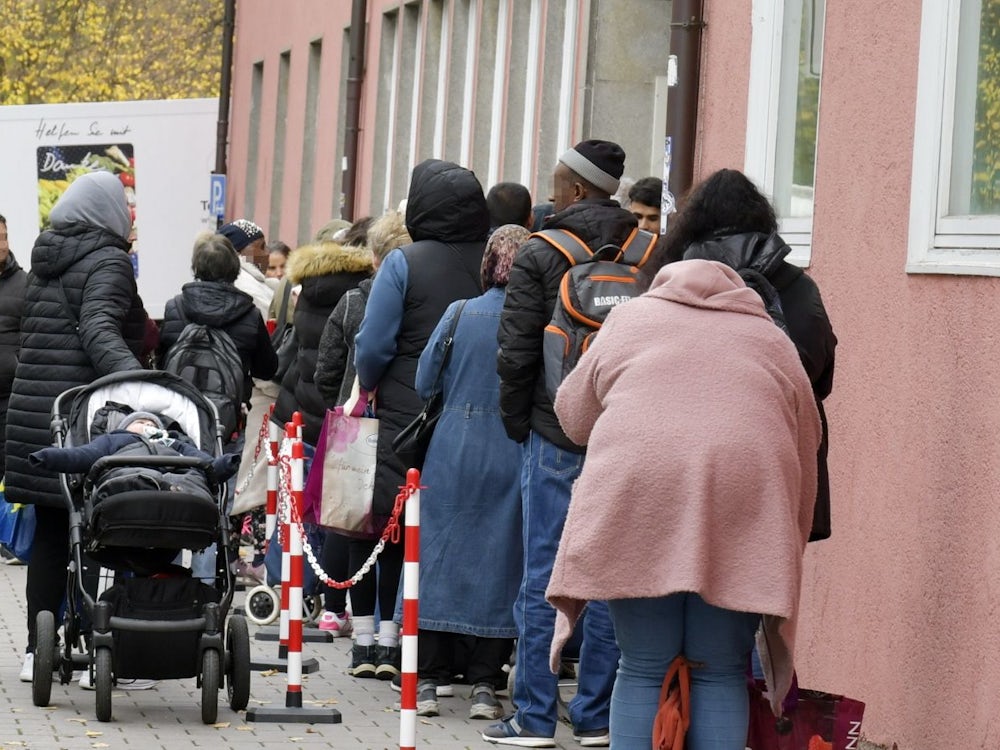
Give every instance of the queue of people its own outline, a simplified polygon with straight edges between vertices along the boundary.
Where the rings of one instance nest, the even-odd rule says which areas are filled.
[[[637,278],[649,290],[616,308],[552,398],[546,387],[545,333],[571,260],[531,231],[536,225],[572,233],[592,251],[625,244],[637,228],[659,233],[661,181],[649,177],[634,184],[627,207],[616,201],[627,157],[615,142],[588,139],[563,152],[553,172],[551,205],[534,207],[524,187],[501,182],[486,195],[475,173],[435,158],[414,167],[404,211],[321,227],[313,242],[292,251],[243,218],[195,242],[193,278],[168,305],[156,350],[163,359],[189,319],[221,326],[237,341],[247,387],[280,424],[299,410],[306,444],[316,446],[326,410],[345,404],[354,386],[373,399],[380,426],[373,511],[384,525],[408,467],[393,453],[392,440],[437,392],[444,406],[423,466],[418,686],[418,714],[434,717],[457,675],[470,685],[470,718],[494,721],[481,731],[484,741],[503,746],[554,747],[558,716],[558,675],[573,637],[578,688],[568,707],[574,738],[583,747],[648,748],[663,675],[679,654],[691,661],[692,720],[686,746],[695,750],[743,748],[747,722],[746,673],[756,644],[776,710],[791,683],[802,558],[807,541],[829,537],[826,422],[821,403],[831,391],[836,340],[815,282],[784,259],[788,251],[767,198],[738,170],[719,170],[683,198]],[[52,211],[52,229],[42,234],[31,254],[32,279],[26,282],[0,236],[0,346],[11,347],[12,295],[24,295],[16,371],[0,370],[0,398],[8,387],[6,488],[8,501],[36,505],[38,528],[27,584],[29,680],[35,613],[58,609],[63,592],[67,550],[65,511],[53,501],[55,476],[28,465],[28,455],[48,444],[48,412],[57,393],[107,373],[141,367],[147,321],[127,256],[130,221],[119,183],[97,173],[77,179]],[[327,589],[320,628],[352,639],[350,675],[399,682],[399,607],[403,540],[385,545],[377,567],[349,592]],[[370,555],[373,541],[325,533],[320,561],[330,578],[345,580]],[[295,330],[295,353],[279,382],[271,382],[279,360],[266,324],[278,305]],[[513,662],[510,713],[501,695]],[[249,453],[244,435],[234,435],[231,450]]]

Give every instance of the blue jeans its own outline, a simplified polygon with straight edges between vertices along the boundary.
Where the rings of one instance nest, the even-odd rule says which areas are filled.
[[[612,746],[616,750],[648,750],[662,682],[671,661],[680,653],[698,665],[691,669],[691,723],[685,742],[686,750],[744,750],[747,733],[749,710],[746,671],[760,615],[716,608],[694,593],[681,593],[659,598],[615,600],[609,606],[622,654],[612,700],[610,725]]]
[[[544,598],[551,574],[570,500],[571,488],[583,465],[584,456],[560,449],[533,431],[525,444],[521,478],[524,558],[522,583],[514,606],[514,615],[518,633],[515,682],[513,699],[518,708],[515,719],[520,727],[543,736],[554,736],[557,720],[558,677],[549,668],[549,652],[554,630],[555,610]],[[606,602],[591,602],[586,611],[580,655],[578,692],[569,704],[570,719],[578,732],[609,727],[610,701],[619,654]]]

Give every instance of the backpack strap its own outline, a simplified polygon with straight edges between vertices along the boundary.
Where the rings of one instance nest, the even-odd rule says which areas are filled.
[[[574,234],[566,230],[558,229],[545,229],[531,234],[530,237],[538,237],[553,246],[565,256],[572,266],[589,261],[593,257],[593,253],[586,243]]]
[[[619,262],[638,267],[642,267],[652,254],[657,242],[657,235],[641,229],[634,228],[622,246],[622,252]]]

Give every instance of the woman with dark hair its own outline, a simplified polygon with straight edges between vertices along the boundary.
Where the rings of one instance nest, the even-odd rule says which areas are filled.
[[[816,505],[810,542],[830,537],[830,504],[827,462],[828,428],[822,401],[831,393],[837,341],[816,283],[802,269],[785,261],[791,249],[777,233],[778,224],[772,204],[742,172],[731,169],[720,169],[695,187],[671,221],[669,229],[644,271],[652,276],[664,265],[682,259],[702,259],[719,261],[740,272],[747,284],[766,297],[776,297],[783,323],[796,348],[811,383],[822,424],[822,438],[818,453],[818,475]]]

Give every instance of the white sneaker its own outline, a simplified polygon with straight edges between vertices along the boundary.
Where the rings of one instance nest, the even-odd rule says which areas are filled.
[[[146,690],[154,688],[158,684],[158,680],[148,679],[129,679],[127,680],[118,680],[117,684],[117,688],[121,690],[131,691]]]
[[[91,680],[90,671],[89,669],[84,669],[80,677],[78,683],[81,689],[92,691],[96,689]]]
[[[34,654],[30,652],[25,654],[24,661],[19,674],[19,680],[22,682],[29,683],[33,682],[33,670]]]

